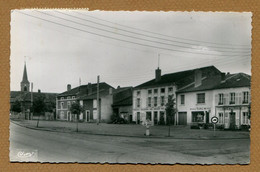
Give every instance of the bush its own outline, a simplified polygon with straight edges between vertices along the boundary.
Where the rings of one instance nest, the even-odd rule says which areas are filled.
[[[203,128],[206,129],[213,128],[213,124],[209,123],[207,123],[203,125]]]
[[[224,129],[224,125],[216,125],[216,129],[224,130],[222,129]]]
[[[244,131],[249,131],[250,127],[250,125],[241,125],[241,130]]]
[[[128,121],[123,118],[119,117],[119,115],[114,114],[112,115],[111,116],[111,122],[109,123],[116,124],[126,124],[127,122]]]
[[[193,124],[189,127],[192,129],[200,129],[200,126],[197,124]]]

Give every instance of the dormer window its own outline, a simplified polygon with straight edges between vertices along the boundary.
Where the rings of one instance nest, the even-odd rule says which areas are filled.
[[[61,97],[61,100],[64,100],[64,97]]]

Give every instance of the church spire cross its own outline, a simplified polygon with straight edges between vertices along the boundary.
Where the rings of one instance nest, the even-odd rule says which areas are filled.
[[[26,91],[27,93],[30,89],[30,82],[28,81],[27,70],[26,66],[26,62],[25,60],[24,66],[23,77],[21,83],[21,91]]]
[[[22,82],[30,82],[28,81],[27,72],[26,63],[25,61],[24,66],[23,77]]]

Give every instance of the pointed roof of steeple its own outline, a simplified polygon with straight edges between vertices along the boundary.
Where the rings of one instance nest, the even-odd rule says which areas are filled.
[[[27,74],[26,63],[25,61],[24,66],[23,77],[22,82],[29,82],[28,79]]]

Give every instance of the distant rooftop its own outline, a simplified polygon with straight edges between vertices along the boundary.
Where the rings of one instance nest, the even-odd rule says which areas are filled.
[[[181,85],[182,85],[182,82],[191,82],[189,81],[184,81],[184,78],[188,78],[186,77],[193,76],[191,77],[190,78],[190,80],[193,80],[194,77],[193,77],[195,71],[197,70],[201,70],[203,72],[201,73],[206,73],[208,71],[212,71],[218,73],[222,73],[214,66],[207,66],[205,67],[199,68],[183,71],[172,73],[162,75],[160,80],[158,81],[157,81],[154,79],[153,79],[149,81],[139,85],[134,88],[136,89],[150,87],[157,86],[165,84],[174,83]]]

